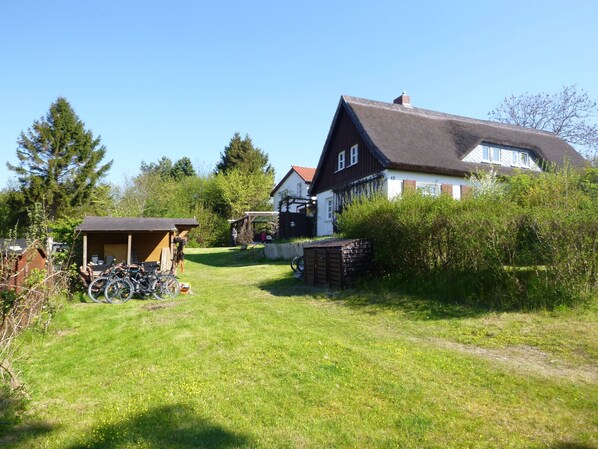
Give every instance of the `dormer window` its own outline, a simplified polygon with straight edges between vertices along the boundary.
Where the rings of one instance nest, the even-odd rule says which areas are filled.
[[[354,144],[350,149],[350,165],[354,165],[357,164],[358,160],[358,144]]]
[[[337,167],[337,171],[343,170],[345,167],[345,151],[340,151],[342,152],[338,153]]]
[[[483,146],[482,151],[482,161],[485,162],[500,164],[501,160],[501,149],[497,147]]]
[[[537,171],[542,171],[536,160],[534,151],[529,149],[488,142],[483,142],[463,157],[463,161],[477,164],[482,163],[508,167],[515,167]]]
[[[527,152],[512,150],[511,155],[511,165],[517,167],[526,168],[530,168],[531,164],[531,160],[530,156]]]

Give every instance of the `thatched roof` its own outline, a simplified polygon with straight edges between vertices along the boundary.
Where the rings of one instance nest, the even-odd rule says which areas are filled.
[[[197,227],[199,224],[195,218],[129,218],[107,217],[87,216],[81,225],[76,228],[77,231],[86,232],[146,232],[161,231],[166,232],[179,230],[183,228]]]
[[[479,166],[461,160],[482,142],[498,144],[531,150],[544,163],[554,163],[561,166],[567,161],[571,166],[582,166],[587,162],[571,146],[553,133],[495,122],[458,116],[392,103],[387,103],[346,96],[342,96],[324,149],[325,153],[335,128],[335,123],[342,109],[348,114],[363,138],[384,168],[462,176],[474,172]],[[512,169],[498,167],[499,171],[509,173]],[[324,159],[323,153],[318,168]]]

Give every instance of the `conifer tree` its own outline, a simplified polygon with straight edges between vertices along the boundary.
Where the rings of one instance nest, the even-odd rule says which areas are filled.
[[[101,145],[100,137],[95,138],[90,130],[86,130],[83,123],[65,98],[59,97],[51,106],[46,116],[34,121],[32,127],[21,133],[17,141],[18,147],[16,151],[19,162],[17,166],[7,163],[8,168],[17,174],[21,192],[21,211],[37,203],[43,203],[50,219],[68,215],[76,207],[88,204],[93,197],[94,189],[112,165],[112,161],[102,164],[106,151],[105,146]]]
[[[216,168],[216,173],[226,173],[235,169],[248,173],[256,173],[260,172],[274,175],[273,167],[269,164],[268,155],[259,148],[254,146],[251,138],[247,134],[243,140],[237,131],[231,139],[228,146],[226,146],[223,153],[221,153],[221,159]]]

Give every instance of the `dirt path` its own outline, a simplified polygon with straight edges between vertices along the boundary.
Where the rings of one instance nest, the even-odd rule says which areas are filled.
[[[436,346],[460,352],[474,355],[497,363],[512,370],[524,373],[533,374],[549,377],[593,384],[598,384],[598,366],[587,365],[583,366],[573,366],[568,364],[552,355],[530,346],[523,345],[497,349],[468,345],[441,339],[428,339],[430,343]]]

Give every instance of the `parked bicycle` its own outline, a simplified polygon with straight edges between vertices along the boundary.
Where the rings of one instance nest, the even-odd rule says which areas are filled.
[[[295,256],[291,261],[290,265],[293,272],[302,274],[304,270],[304,257],[302,256]]]
[[[140,265],[130,265],[122,278],[116,277],[109,281],[106,285],[104,290],[104,294],[106,301],[112,304],[127,302],[135,294],[143,297],[152,296],[159,300],[175,298],[179,294],[180,288],[180,284],[173,274],[169,273],[158,273],[159,264],[153,264],[146,269]]]
[[[126,265],[121,263],[121,264],[114,265],[105,270],[97,277],[90,282],[87,289],[88,295],[92,301],[97,303],[106,302],[104,296],[105,287],[112,279],[125,277]]]

